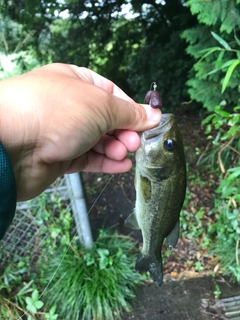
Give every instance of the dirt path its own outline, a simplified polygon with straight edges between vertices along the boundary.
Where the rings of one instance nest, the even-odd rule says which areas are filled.
[[[198,320],[223,319],[220,314],[207,314],[205,309],[201,307],[202,299],[214,299],[213,294],[216,282],[217,282],[222,292],[223,292],[222,297],[227,297],[236,295],[240,293],[239,285],[229,285],[229,283],[221,279],[215,280],[211,277],[203,276],[205,277],[177,281],[173,281],[165,283],[159,288],[154,285],[145,286],[140,288],[137,292],[137,300],[133,307],[133,312],[130,314],[124,314],[123,320],[134,320],[132,319],[141,320]]]

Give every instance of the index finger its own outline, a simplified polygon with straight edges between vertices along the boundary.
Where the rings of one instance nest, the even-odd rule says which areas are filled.
[[[74,65],[70,65],[71,68],[74,69],[75,73],[77,73],[78,76],[86,81],[91,83],[107,91],[115,96],[130,102],[133,102],[133,98],[132,100],[126,93],[110,80],[102,76],[91,70],[84,67],[78,67]]]

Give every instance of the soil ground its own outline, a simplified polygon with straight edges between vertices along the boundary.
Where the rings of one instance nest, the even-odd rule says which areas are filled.
[[[225,319],[221,312],[208,313],[207,309],[201,307],[202,299],[214,299],[213,293],[217,283],[222,291],[221,298],[240,295],[240,287],[229,283],[227,279],[221,277],[213,278],[209,276],[211,270],[217,270],[219,266],[216,257],[210,256],[206,250],[201,249],[198,245],[199,241],[190,240],[186,238],[180,237],[178,244],[164,264],[164,284],[159,288],[150,282],[136,290],[137,298],[134,304],[132,313],[123,313],[123,320],[135,319],[140,320],[192,320]],[[121,233],[130,235],[136,239],[140,246],[142,241],[140,232],[132,231],[124,226],[124,220],[134,208],[135,197],[134,180],[134,169],[127,173],[111,175],[90,173],[83,173],[82,178],[89,207],[89,216],[94,238],[100,228],[115,228]],[[203,220],[209,221],[208,213],[213,203],[214,195],[212,185],[217,182],[214,176],[205,170],[201,174],[201,182],[192,183],[191,178],[200,175],[201,168],[197,166],[199,157],[207,147],[208,141],[201,126],[201,119],[190,116],[186,117],[178,116],[177,120],[182,132],[185,149],[186,161],[188,165],[188,181],[189,199],[186,210],[193,215],[200,208],[204,208],[204,215]],[[195,265],[198,260],[205,269],[196,271]]]

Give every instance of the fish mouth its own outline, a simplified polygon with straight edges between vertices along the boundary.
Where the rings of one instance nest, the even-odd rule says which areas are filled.
[[[162,118],[158,126],[154,128],[143,132],[142,134],[142,138],[145,140],[149,140],[155,138],[159,138],[164,134],[171,128],[172,124],[174,121],[174,115],[172,114],[164,114],[163,113]]]

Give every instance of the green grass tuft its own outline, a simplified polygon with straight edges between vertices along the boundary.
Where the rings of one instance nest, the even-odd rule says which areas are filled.
[[[49,258],[48,267],[42,274],[46,284],[51,278],[56,269],[60,266],[56,274],[50,287],[45,294],[46,305],[50,307],[53,305],[57,305],[57,312],[61,318],[75,320],[79,319],[86,320],[106,320],[121,319],[121,310],[131,311],[130,301],[135,297],[134,288],[139,284],[143,282],[143,277],[134,270],[134,266],[136,255],[134,252],[135,242],[129,237],[119,235],[115,233],[111,235],[101,230],[99,237],[90,251],[84,248],[77,250],[73,248],[68,250],[67,254],[61,253]]]

